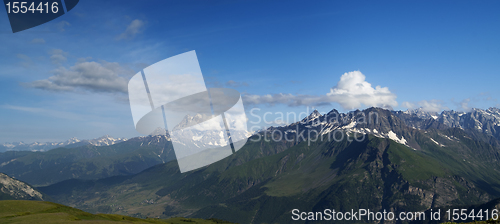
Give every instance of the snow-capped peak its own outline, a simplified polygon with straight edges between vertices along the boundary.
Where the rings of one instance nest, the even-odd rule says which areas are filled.
[[[315,120],[317,118],[323,116],[316,110],[314,110],[310,115],[304,118],[301,122],[309,122]]]
[[[90,140],[86,140],[91,144],[96,146],[111,145],[115,144],[121,142],[128,140],[125,138],[114,138],[109,135],[104,135],[102,137]]]
[[[15,151],[46,151],[54,148],[70,146],[74,147],[89,144],[96,146],[111,145],[121,142],[126,141],[126,138],[114,138],[108,135],[104,135],[104,136],[97,138],[89,140],[80,140],[75,137],[73,137],[65,141],[59,142],[35,142],[28,144],[23,142],[7,143],[0,145],[0,151],[14,150]]]

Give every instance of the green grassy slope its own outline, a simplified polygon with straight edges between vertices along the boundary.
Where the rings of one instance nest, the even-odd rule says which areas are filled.
[[[421,153],[387,139],[370,137],[362,142],[336,142],[328,141],[315,143],[310,145],[300,144],[281,153],[247,163],[224,172],[221,176],[227,178],[245,174],[256,177],[260,175],[263,181],[242,193],[220,203],[204,207],[191,216],[196,217],[206,217],[210,215],[228,220],[257,223],[264,222],[276,222],[280,223],[290,221],[291,210],[296,208],[302,211],[322,211],[326,208],[340,210],[347,210],[361,208],[377,210],[384,208],[391,208],[397,211],[408,210],[425,210],[418,195],[404,194],[411,182],[417,182],[433,177],[447,177],[451,175],[438,161]],[[262,166],[270,168],[263,172],[253,172],[255,166]]]
[[[174,224],[189,223],[209,224],[222,223],[230,223],[215,219],[210,220],[187,218],[153,219],[142,219],[119,215],[109,214],[93,214],[69,207],[51,202],[13,200],[15,201],[4,200],[6,201],[0,201],[0,223],[33,223],[42,224],[65,223],[147,223],[170,223]]]

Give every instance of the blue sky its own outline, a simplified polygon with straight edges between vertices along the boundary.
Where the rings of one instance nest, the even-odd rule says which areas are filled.
[[[13,34],[5,11],[0,10],[0,59],[0,142],[25,141],[59,141],[74,137],[89,139],[109,134],[115,137],[131,137],[140,135],[135,130],[123,83],[143,68],[163,59],[195,49],[208,87],[230,87],[242,92],[246,110],[261,108],[256,114],[283,112],[302,112],[316,108],[321,112],[327,112],[334,108],[342,111],[373,106],[391,107],[396,110],[421,107],[430,111],[440,111],[444,109],[467,110],[472,107],[483,108],[498,107],[500,63],[500,2],[496,1],[376,1],[220,1],[104,1],[80,0],[79,4],[67,14],[43,25]],[[96,76],[101,77],[103,82],[97,82]]]

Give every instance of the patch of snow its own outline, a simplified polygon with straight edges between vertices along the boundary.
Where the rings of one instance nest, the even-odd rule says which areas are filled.
[[[406,145],[406,138],[405,140],[403,136],[400,140],[395,133],[391,130],[387,135],[388,138],[401,144]]]
[[[407,142],[405,138],[402,136],[400,141],[401,141],[402,144],[406,145]]]
[[[325,125],[329,123],[325,121],[322,122],[319,122],[319,119],[318,122],[313,122],[312,125],[314,127],[322,125]]]
[[[444,147],[446,145],[441,144],[434,140],[435,139],[430,138],[431,140],[432,141],[437,145],[441,147]]]
[[[328,126],[330,127],[326,127],[322,129],[324,130],[321,130],[320,134],[325,135],[323,134],[327,134],[337,129],[337,127],[330,125]],[[295,133],[295,130],[294,131]]]
[[[2,145],[8,148],[14,148],[15,146],[15,145],[10,143],[6,143]]]
[[[445,135],[440,135],[446,138],[451,141],[452,141],[455,140],[450,137]],[[458,140],[457,138],[456,140]]]
[[[0,167],[2,167],[12,162],[17,160],[17,158],[11,160],[10,161],[4,162],[1,164],[0,163]]]
[[[347,125],[343,126],[342,129],[349,129],[353,128],[356,124],[356,123],[357,122],[353,121]]]
[[[395,141],[399,141],[399,139],[395,133],[391,130],[387,135],[389,138]]]

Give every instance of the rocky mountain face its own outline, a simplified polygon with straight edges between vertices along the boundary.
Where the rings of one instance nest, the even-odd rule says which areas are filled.
[[[409,223],[416,224],[437,224],[442,223],[445,221],[456,219],[456,222],[463,223],[485,224],[494,223],[498,223],[498,221],[492,221],[491,219],[499,220],[498,213],[500,210],[500,198],[499,198],[483,203],[471,205],[453,206],[449,206],[434,208],[432,212],[431,210],[426,210],[425,213],[426,217],[430,217],[433,211],[441,211],[441,218],[438,220],[430,220],[429,218],[425,220],[415,220]],[[457,217],[457,215],[453,216],[453,211],[464,211],[464,213],[468,214],[467,216]],[[448,210],[451,213],[447,213]]]
[[[0,173],[0,200],[44,200],[45,196],[37,190],[26,183],[23,182],[10,177],[4,173]]]
[[[89,140],[84,140],[80,142],[88,142],[88,144],[95,146],[107,146],[112,145],[129,140],[126,138],[115,138],[108,135],[107,135],[102,136],[102,137]]]
[[[31,143],[17,142],[0,144],[0,152],[9,151],[48,151],[48,150],[60,147],[72,148],[85,145],[102,146],[111,145],[128,140],[125,138],[114,138],[108,135],[106,135],[99,138],[88,140],[80,140],[75,137],[63,142],[37,142]]]
[[[457,127],[465,130],[481,132],[495,137],[500,140],[500,109],[496,108],[490,108],[485,110],[474,108],[469,112],[448,111],[444,111],[440,114],[435,112],[426,112],[421,108],[404,111],[392,111],[392,113],[404,122],[407,126],[423,130],[431,128],[444,129]],[[85,145],[104,146],[114,144],[129,140],[125,138],[114,138],[108,135],[99,138],[88,140],[80,140],[76,137],[63,142],[37,142],[31,143],[17,142],[0,144],[0,152],[5,151],[46,151],[54,148],[61,147],[71,148]],[[340,113],[336,110],[333,110],[325,116],[316,111],[301,121],[302,125],[306,121],[316,121],[313,126],[329,124],[333,129],[338,126],[354,125],[352,118],[360,118],[355,116],[362,111],[354,111],[347,113]],[[188,116],[180,123],[178,128],[194,124],[201,118],[194,116]],[[157,128],[150,136],[161,135],[169,135],[165,129]],[[370,108],[366,110],[378,111],[376,108]],[[338,125],[333,124],[332,121],[337,121]],[[364,123],[361,119],[357,124]],[[320,123],[318,123],[315,119],[319,119]],[[372,122],[372,120],[366,120],[366,122]],[[215,133],[218,139],[219,134]],[[348,126],[345,128],[354,128]],[[243,133],[245,136],[249,133]],[[327,117],[330,121],[326,121]],[[370,118],[377,118],[373,116]]]
[[[395,112],[377,108],[370,108],[365,110],[343,113],[333,110],[323,115],[316,111],[301,121],[286,126],[270,128],[251,137],[245,146],[231,156],[205,167],[181,174],[175,161],[155,166],[135,175],[94,180],[68,180],[40,189],[61,203],[93,212],[109,212],[139,216],[157,217],[186,216],[205,218],[214,217],[241,223],[291,223],[292,210],[320,212],[329,209],[344,211],[361,208],[376,211],[424,211],[431,208],[485,203],[500,196],[500,141],[488,133],[463,127],[449,126],[437,118],[420,113]],[[472,115],[479,121],[489,122],[487,116]],[[296,221],[303,224],[308,221]]]
[[[500,109],[496,108],[490,108],[486,110],[474,108],[469,112],[444,111],[440,114],[430,112],[426,112],[421,109],[411,110],[403,112],[392,112],[397,116],[404,121],[408,126],[423,129],[435,128],[439,129],[454,128],[459,128],[471,132],[479,132],[500,139]]]
[[[490,108],[486,110],[473,108],[471,112],[444,111],[440,114],[433,112],[426,112],[420,108],[419,109],[404,111],[390,111],[377,108],[369,108],[362,111],[358,110],[345,113],[340,113],[335,109],[326,114],[322,115],[316,110],[310,115],[299,122],[281,127],[273,127],[267,131],[277,129],[282,130],[288,133],[295,133],[297,127],[300,131],[311,128],[323,135],[332,132],[343,130],[350,132],[362,133],[375,135],[379,137],[388,138],[410,146],[408,141],[409,135],[412,129],[424,130],[458,128],[470,133],[481,133],[487,136],[491,136],[500,140],[500,109],[496,108]]]

